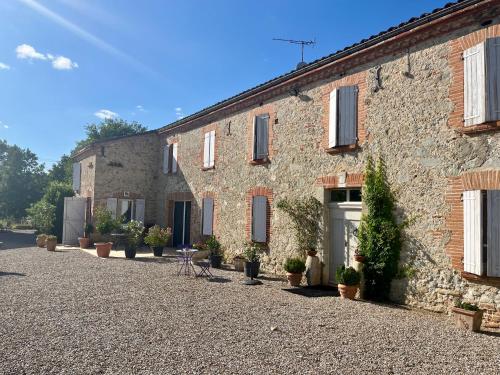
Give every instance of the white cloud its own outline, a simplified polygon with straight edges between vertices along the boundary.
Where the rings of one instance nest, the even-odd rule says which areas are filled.
[[[35,48],[27,44],[24,44],[17,46],[16,49],[17,58],[22,59],[36,59],[45,60],[48,58],[45,55],[36,51]]]
[[[4,63],[0,62],[0,70],[9,70],[10,68],[10,66]]]
[[[138,111],[142,112],[146,112],[145,108],[141,105],[137,105],[136,108]]]
[[[6,124],[2,123],[2,121],[0,121],[0,127],[3,127],[5,129],[9,129],[9,126]]]
[[[58,56],[52,61],[52,65],[54,69],[61,70],[71,70],[74,68],[78,68],[78,64],[70,59],[66,57],[62,56]]]
[[[103,120],[118,117],[118,114],[114,112],[107,109],[102,109],[94,113],[95,116]]]
[[[176,117],[178,120],[183,118],[184,117],[186,116],[184,114],[181,107],[176,107],[175,109],[175,113]]]

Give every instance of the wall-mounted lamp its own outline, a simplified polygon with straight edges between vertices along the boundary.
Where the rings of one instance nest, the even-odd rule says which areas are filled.
[[[289,95],[295,97],[299,96],[300,92],[300,88],[296,85],[294,86],[288,90]]]

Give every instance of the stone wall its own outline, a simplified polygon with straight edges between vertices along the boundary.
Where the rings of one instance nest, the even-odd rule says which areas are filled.
[[[92,154],[80,160],[81,172],[80,186],[80,190],[79,195],[85,197],[91,198],[93,201],[94,195],[95,179],[95,175],[96,155]]]

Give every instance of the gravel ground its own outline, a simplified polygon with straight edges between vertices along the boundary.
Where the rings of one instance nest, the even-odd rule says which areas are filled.
[[[35,248],[0,250],[0,374],[156,374],[205,373],[271,374],[284,373],[317,374],[337,373],[348,374],[374,373],[471,374],[500,374],[500,336],[493,334],[472,334],[455,328],[451,320],[445,316],[362,302],[345,301],[335,297],[309,298],[280,290],[286,285],[282,281],[266,278],[261,286],[243,286],[241,273],[217,270],[215,281],[175,276],[175,265],[171,259],[137,261],[122,259],[100,259],[77,250],[51,252]]]

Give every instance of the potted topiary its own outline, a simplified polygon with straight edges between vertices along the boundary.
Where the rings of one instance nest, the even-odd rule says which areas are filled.
[[[125,232],[127,241],[125,247],[125,257],[131,259],[135,258],[137,249],[141,243],[142,239],[142,235],[144,230],[143,224],[138,221],[132,220],[125,225]]]
[[[246,258],[244,256],[240,255],[236,255],[233,259],[233,263],[235,270],[239,272],[243,272]]]
[[[354,260],[357,262],[361,263],[365,263],[366,259],[365,255],[361,254],[361,253],[358,248],[356,248],[354,254]]]
[[[474,332],[479,332],[481,327],[483,312],[477,305],[464,302],[458,300],[452,310],[454,314],[456,323],[457,326]]]
[[[153,227],[149,228],[147,235],[145,237],[144,242],[151,247],[155,256],[161,257],[163,254],[163,249],[168,242],[171,236],[171,232],[170,228],[162,228],[158,225],[154,225]]]
[[[222,252],[222,248],[220,243],[214,235],[210,235],[205,242],[206,247],[210,252],[209,258],[211,267],[216,268],[221,268],[221,265],[223,257]]]
[[[46,245],[46,241],[47,235],[45,234],[38,234],[36,238],[36,243],[39,248],[44,248]]]
[[[244,267],[244,271],[246,276],[250,278],[255,278],[258,276],[260,269],[260,254],[264,251],[265,247],[263,244],[251,241],[245,243],[245,247],[244,254],[246,259]]]
[[[85,249],[89,247],[90,241],[90,236],[93,231],[94,228],[93,228],[92,224],[88,223],[85,225],[84,232],[84,237],[78,237],[80,248]]]
[[[287,273],[287,278],[290,286],[296,287],[300,286],[303,274],[306,268],[305,263],[302,259],[296,258],[287,258],[284,264],[284,268]]]
[[[342,298],[345,298],[353,300],[354,299],[358,289],[360,280],[360,274],[352,267],[347,268],[343,265],[337,269],[336,274],[337,281],[338,285],[338,289]]]
[[[104,238],[109,238],[109,234],[116,228],[117,224],[116,220],[112,216],[111,212],[105,208],[101,207],[96,207],[94,212],[95,226],[96,231]],[[95,245],[97,252],[98,257],[108,258],[109,256],[113,243],[109,241],[104,242],[96,242]]]
[[[57,236],[53,235],[47,235],[46,240],[46,247],[48,251],[55,251],[57,243]]]

